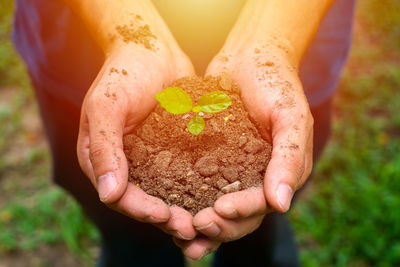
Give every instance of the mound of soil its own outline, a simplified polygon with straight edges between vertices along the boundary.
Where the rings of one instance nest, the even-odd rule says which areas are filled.
[[[203,94],[219,90],[229,95],[233,104],[223,112],[212,114],[200,114],[206,121],[205,129],[199,136],[195,136],[188,132],[187,124],[196,113],[190,113],[182,115],[174,115],[167,112],[159,104],[155,109],[141,125],[131,134],[124,136],[124,150],[129,163],[129,180],[141,188],[147,193],[164,200],[167,204],[180,206],[187,210],[193,215],[202,209],[213,205],[217,198],[225,194],[257,186],[262,186],[265,170],[271,156],[271,145],[261,138],[256,126],[250,120],[240,98],[238,86],[226,75],[216,77],[209,76],[203,80],[197,77],[188,77],[177,80],[170,86],[177,86],[186,91],[192,97],[194,105]]]

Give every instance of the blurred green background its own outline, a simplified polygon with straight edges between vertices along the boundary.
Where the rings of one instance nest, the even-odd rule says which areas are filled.
[[[333,134],[324,155],[316,167],[313,179],[289,213],[300,249],[303,266],[400,266],[400,93],[400,0],[361,0],[358,5],[354,41],[351,56],[335,99]],[[13,8],[12,0],[1,0],[0,5],[0,266],[93,266],[98,252],[99,235],[73,199],[49,181],[50,159],[32,90],[23,65],[14,51],[9,39]],[[199,262],[192,262],[190,266],[207,266],[211,257]]]

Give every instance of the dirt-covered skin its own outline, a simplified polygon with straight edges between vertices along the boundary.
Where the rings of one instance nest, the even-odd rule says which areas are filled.
[[[200,114],[206,120],[206,126],[200,136],[195,136],[188,132],[186,126],[195,113],[179,115],[170,114],[159,105],[155,109],[143,123],[131,134],[124,136],[124,150],[129,162],[129,180],[141,188],[147,193],[160,198],[170,205],[176,205],[184,208],[194,215],[200,210],[213,205],[216,199],[224,194],[262,185],[265,170],[271,155],[271,145],[261,138],[255,125],[250,121],[241,101],[238,88],[226,74],[219,77],[207,77],[204,81],[196,77],[188,77],[177,80],[170,86],[177,86],[183,89],[191,96],[195,103],[204,93],[220,90],[229,95],[232,100],[232,105],[225,111],[213,114]]]

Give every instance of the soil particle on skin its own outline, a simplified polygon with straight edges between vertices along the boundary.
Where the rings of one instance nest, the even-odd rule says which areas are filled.
[[[270,60],[269,62],[268,60],[265,64],[265,66],[272,67],[276,65],[272,62]]]
[[[291,143],[290,148],[295,150],[299,149],[299,145],[295,144],[292,144]]]
[[[271,61],[266,61],[268,62],[260,63],[262,62],[257,62],[257,67],[274,67],[275,65],[275,63]]]
[[[154,49],[153,41],[157,39],[150,29],[149,25],[143,23],[142,18],[138,15],[135,16],[135,21],[133,21],[128,25],[120,25],[116,26],[117,33],[121,36],[123,41],[127,43],[133,42],[137,44],[142,44],[146,48],[152,50]]]
[[[278,109],[291,108],[295,106],[296,104],[292,93],[294,89],[293,90],[293,85],[289,82],[287,81],[282,82],[279,86],[281,89],[281,97],[280,101],[277,101],[276,106]]]
[[[109,74],[116,73],[118,74],[119,72],[119,70],[113,67],[110,69],[110,70]]]
[[[111,93],[107,91],[103,94],[108,98],[111,98],[112,101],[116,101],[117,99],[117,94],[115,92]]]
[[[200,97],[206,93],[219,90],[229,95],[233,104],[225,111],[211,115],[203,114],[206,121],[206,126],[200,138],[189,133],[186,128],[187,124],[195,114],[174,115],[166,112],[159,104],[142,124],[130,134],[124,136],[124,150],[128,160],[129,170],[129,180],[149,194],[164,200],[167,204],[180,206],[194,215],[200,210],[213,205],[217,198],[225,194],[257,186],[262,186],[264,173],[271,156],[271,145],[262,139],[255,126],[250,120],[240,98],[238,86],[228,77],[213,77],[209,76],[203,80],[197,77],[188,77],[177,80],[170,86],[176,86],[185,90],[192,97],[194,105]]]
[[[224,55],[220,55],[219,58],[220,61],[224,62],[228,62],[229,60],[229,58],[228,57]]]

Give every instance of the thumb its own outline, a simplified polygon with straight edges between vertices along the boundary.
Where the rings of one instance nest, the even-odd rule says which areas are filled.
[[[88,103],[86,107],[86,111],[88,127],[89,147],[89,157],[92,168],[92,179],[98,191],[100,200],[106,204],[110,204],[119,200],[126,190],[128,179],[128,168],[126,158],[123,149],[122,139],[126,113],[122,107],[113,103],[100,99],[93,101],[93,97]]]
[[[310,148],[310,133],[312,136],[312,117],[310,116],[305,119],[301,119],[304,112],[297,110],[292,113],[288,110],[286,115],[282,110],[282,116],[275,125],[273,132],[273,148],[271,158],[266,170],[264,184],[265,195],[269,205],[279,212],[285,212],[289,210],[293,196],[301,181],[303,175],[309,176],[310,168],[306,166],[306,156]],[[297,123],[302,121],[305,123]]]

